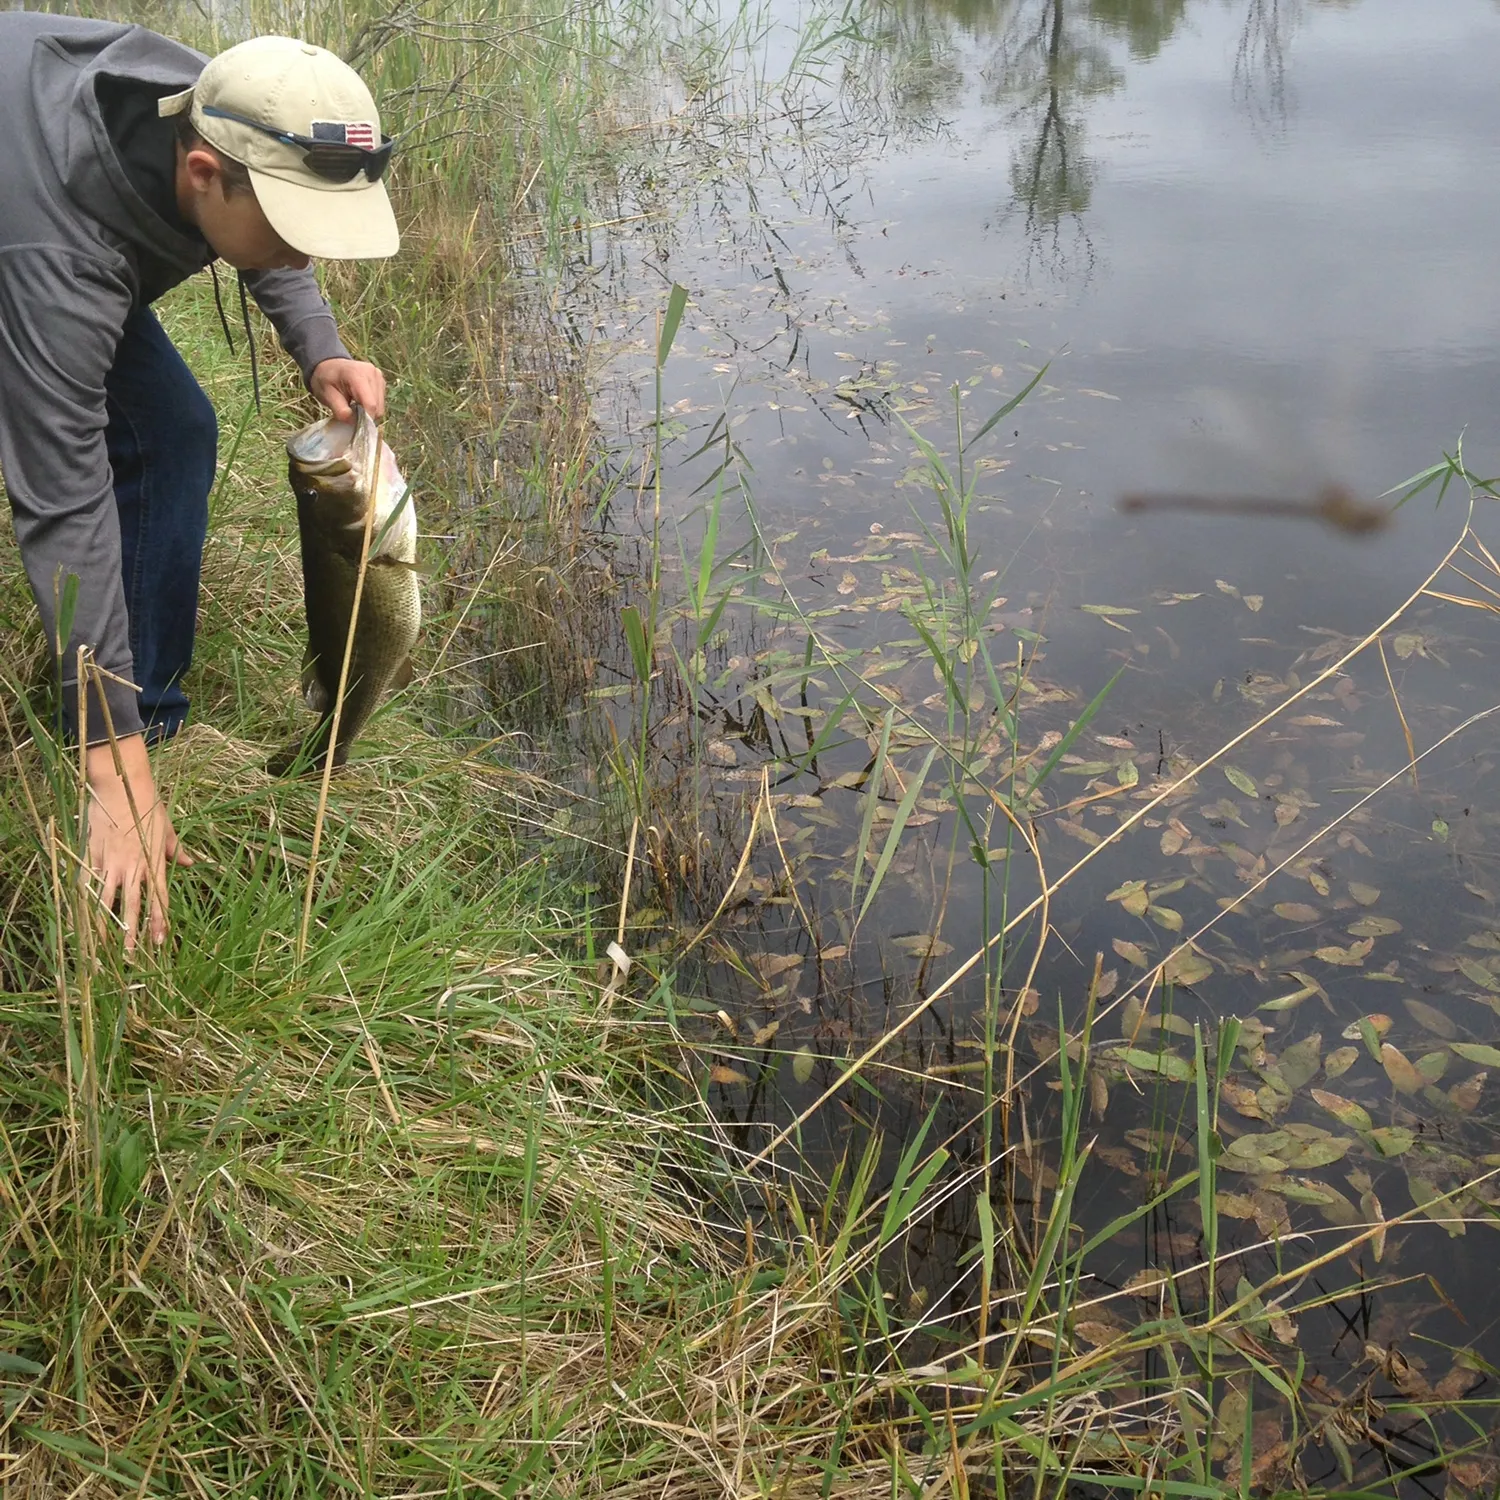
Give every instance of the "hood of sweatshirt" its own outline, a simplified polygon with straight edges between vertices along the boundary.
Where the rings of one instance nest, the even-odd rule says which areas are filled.
[[[169,224],[139,196],[117,156],[99,104],[99,80],[113,77],[164,95],[193,85],[207,60],[202,54],[137,26],[83,21],[77,32],[58,26],[59,18],[49,17],[48,33],[35,41],[30,79],[36,117],[57,178],[74,207],[146,254],[168,262],[187,276],[204,265],[204,243]]]

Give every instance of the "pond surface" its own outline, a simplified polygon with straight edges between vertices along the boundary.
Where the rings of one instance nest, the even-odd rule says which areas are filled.
[[[1031,802],[1047,882],[1090,857],[1052,896],[1049,929],[1020,925],[990,977],[992,1008],[1027,989],[1017,1059],[1055,1052],[1058,1009],[1076,1027],[1098,952],[1116,1005],[1100,1035],[1154,1036],[1163,976],[1182,1019],[1252,1018],[1222,1131],[1242,1143],[1224,1210],[1254,1238],[1307,1222],[1309,1200],[1281,1191],[1299,1163],[1355,1203],[1368,1185],[1393,1215],[1492,1167],[1494,1102],[1472,1081],[1500,1039],[1500,872],[1495,869],[1494,720],[1462,725],[1500,702],[1500,574],[1473,547],[1370,646],[1185,786],[1183,773],[1336,663],[1415,595],[1464,530],[1467,495],[1378,498],[1462,443],[1470,470],[1495,474],[1499,373],[1500,9],[1488,0],[1303,4],[1256,0],[1017,0],[652,16],[621,74],[621,155],[593,228],[580,230],[569,309],[605,357],[600,417],[632,487],[651,474],[655,331],[671,282],[691,294],[663,379],[662,499],[671,595],[691,586],[708,517],[717,514],[710,602],[735,587],[698,660],[678,625],[690,692],[664,695],[654,747],[691,738],[721,800],[771,794],[781,846],[762,838],[711,957],[748,942],[758,961],[709,969],[703,981],[770,1050],[728,1048],[715,1087],[755,1150],[872,1038],[903,1017],[1040,889],[1035,862],[995,810],[1017,760],[1036,770],[1111,678],[1115,684]],[[1467,1327],[1426,1290],[1388,1296],[1364,1336],[1489,1343],[1488,1224],[1467,1225],[1476,1260],[1450,1253],[1451,1219],[1396,1232],[1384,1268],[1438,1273]],[[917,1121],[974,1057],[987,996],[981,964],[882,1054],[885,1124]],[[1083,1212],[1102,1222],[1145,1163],[1151,1091],[1117,1058],[1098,1132],[1110,1173]],[[967,453],[969,579],[955,579],[919,433],[957,471],[956,407],[972,432],[1046,366],[1037,389]],[[952,1293],[952,1261],[973,1234],[958,1207],[911,1278]],[[1014,730],[978,674],[956,600],[968,593]],[[827,1106],[809,1126],[831,1148],[875,1107],[868,1096]],[[1371,1118],[1353,1137],[1307,1090],[1359,1102]],[[961,686],[951,694],[912,618],[947,643]],[[1322,496],[1351,496],[1360,530],[1307,514]],[[977,860],[959,802],[1011,856]],[[745,829],[722,816],[721,872],[733,871]],[[1285,1150],[1288,1121],[1344,1144]],[[627,530],[652,514],[649,486],[613,518]],[[937,741],[962,758],[955,776],[922,765]],[[606,695],[630,680],[625,656],[601,669]],[[1496,538],[1481,495],[1474,533]],[[1485,1187],[1460,1212],[1485,1215]]]

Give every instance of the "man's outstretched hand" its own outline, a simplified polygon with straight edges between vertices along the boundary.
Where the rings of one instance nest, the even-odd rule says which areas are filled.
[[[385,411],[386,379],[382,371],[371,363],[332,357],[321,362],[314,368],[309,381],[309,388],[313,396],[340,421],[348,421],[352,419],[351,403],[359,403],[376,422],[383,419]]]
[[[118,740],[119,769],[109,744],[89,747],[86,764],[91,795],[87,822],[88,868],[86,875],[104,917],[119,904],[127,956],[135,950],[142,911],[142,887],[146,893],[147,926],[154,944],[163,943],[168,928],[168,865],[188,866],[193,862],[178,840],[164,805],[159,801],[143,734]]]

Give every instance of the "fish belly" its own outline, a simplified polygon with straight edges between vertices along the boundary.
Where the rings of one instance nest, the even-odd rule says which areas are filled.
[[[335,766],[344,763],[351,745],[385,697],[410,679],[410,656],[420,628],[420,599],[417,576],[410,565],[382,557],[373,557],[367,567],[333,756]],[[304,589],[309,642],[303,682],[309,706],[320,713],[320,721],[312,733],[275,758],[269,769],[282,774],[301,758],[310,770],[321,770],[331,735],[333,710],[347,641],[357,578],[357,560],[330,550],[304,547]]]

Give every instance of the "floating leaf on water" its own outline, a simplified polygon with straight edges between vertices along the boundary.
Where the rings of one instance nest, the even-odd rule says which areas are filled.
[[[1378,1041],[1389,1032],[1393,1024],[1392,1017],[1382,1013],[1371,1013],[1361,1017],[1345,1029],[1341,1034],[1343,1039],[1352,1041],[1365,1040],[1372,1034]],[[1374,1055],[1379,1061],[1378,1047]]]
[[[712,1082],[729,1086],[747,1086],[750,1080],[744,1073],[722,1064],[713,1064],[710,1069],[710,1078]]]
[[[1168,960],[1163,967],[1163,981],[1171,984],[1194,985],[1213,975],[1213,965],[1209,960],[1191,949],[1185,949]]]
[[[1134,965],[1143,969],[1152,967],[1152,962],[1141,947],[1134,943],[1121,939],[1112,939],[1112,946],[1117,955]]]
[[[1493,992],[1500,992],[1500,982],[1490,970],[1478,961],[1467,957],[1459,957],[1456,961],[1459,971],[1472,982]]]
[[[1265,1190],[1277,1193],[1289,1201],[1310,1204],[1317,1204],[1325,1201],[1337,1191],[1306,1178],[1288,1178],[1278,1182],[1266,1184]]]
[[[1500,1066],[1500,1050],[1486,1044],[1450,1043],[1454,1053],[1468,1061],[1487,1067]]]
[[[1242,596],[1244,604],[1253,612],[1259,612],[1263,606],[1264,600],[1263,596],[1255,594],[1246,594]]]
[[[1367,1111],[1354,1101],[1333,1093],[1313,1088],[1310,1093],[1315,1102],[1347,1127],[1361,1133],[1369,1133],[1374,1123]]]
[[[1279,1238],[1292,1232],[1292,1225],[1289,1210],[1286,1203],[1275,1191],[1280,1179],[1273,1176],[1258,1185],[1252,1196],[1256,1209],[1255,1224],[1262,1236],[1268,1238]]]
[[[1316,869],[1308,869],[1307,876],[1308,882],[1319,895],[1326,897],[1331,894],[1331,885],[1325,876]]]
[[[1242,1220],[1254,1219],[1255,1205],[1252,1199],[1244,1195],[1228,1191],[1218,1191],[1215,1196],[1215,1206],[1218,1213],[1231,1218]]]
[[[1270,1155],[1258,1156],[1243,1155],[1226,1152],[1219,1160],[1217,1164],[1220,1169],[1244,1173],[1248,1175],[1267,1176],[1283,1172],[1287,1165],[1281,1158]]]
[[[1456,1361],[1454,1367],[1433,1387],[1433,1396],[1447,1403],[1458,1400],[1484,1378],[1484,1373]],[[1462,1361],[1464,1357],[1463,1351],[1458,1352],[1457,1361]]]
[[[1096,1146],[1092,1155],[1106,1164],[1114,1171],[1128,1177],[1138,1177],[1142,1174],[1131,1153],[1123,1147]]]
[[[1230,765],[1224,765],[1223,770],[1226,778],[1240,791],[1245,795],[1254,798],[1258,798],[1259,794],[1255,781],[1245,772],[1237,767]]]
[[[1106,1114],[1109,1098],[1109,1082],[1098,1070],[1091,1070],[1088,1075],[1091,1103],[1091,1113],[1094,1118],[1102,1120]]]
[[[1359,1050],[1352,1046],[1345,1046],[1330,1052],[1324,1060],[1324,1068],[1325,1076],[1330,1079],[1340,1077],[1350,1069],[1359,1056]]]
[[[1281,1075],[1289,1091],[1296,1092],[1305,1086],[1318,1071],[1321,1061],[1322,1033],[1313,1033],[1283,1051],[1277,1060]]]
[[[1168,1285],[1170,1280],[1168,1273],[1155,1268],[1145,1268],[1133,1274],[1120,1289],[1124,1294],[1151,1300],[1155,1300]]]
[[[1360,1189],[1360,1209],[1369,1224],[1380,1226],[1372,1238],[1371,1242],[1374,1259],[1378,1263],[1383,1260],[1386,1244],[1385,1215],[1380,1201],[1374,1192],[1367,1176],[1359,1174],[1363,1185]]]
[[[1110,1054],[1128,1065],[1141,1071],[1152,1072],[1176,1082],[1190,1082],[1194,1076],[1193,1064],[1170,1052],[1150,1052],[1137,1048],[1124,1048]]]
[[[1376,1147],[1382,1156],[1389,1158],[1397,1157],[1409,1150],[1415,1141],[1414,1132],[1407,1127],[1393,1126],[1375,1128],[1367,1133],[1369,1139]]]
[[[1328,1222],[1340,1227],[1356,1224],[1359,1220],[1359,1214],[1353,1203],[1338,1190],[1329,1184],[1306,1178],[1297,1178],[1294,1186],[1301,1191],[1300,1201],[1312,1203]]]
[[[1249,1133],[1230,1140],[1220,1161],[1228,1157],[1256,1160],[1280,1154],[1282,1150],[1292,1144],[1292,1137],[1284,1129],[1267,1132]]]
[[[1174,909],[1153,904],[1147,907],[1147,915],[1160,926],[1171,931],[1180,931],[1183,926],[1183,919],[1180,913]]]
[[[1382,1043],[1380,1060],[1390,1082],[1400,1093],[1413,1094],[1419,1091],[1425,1080],[1406,1056],[1391,1043]]]
[[[1127,759],[1118,765],[1116,772],[1117,784],[1123,788],[1133,788],[1139,783],[1139,769],[1135,761]]]
[[[1407,1176],[1408,1184],[1414,1204],[1427,1216],[1442,1225],[1453,1238],[1466,1234],[1466,1226],[1460,1212],[1451,1200],[1443,1201],[1442,1191],[1427,1178],[1416,1172],[1408,1171]]]
[[[1281,902],[1272,907],[1275,914],[1287,921],[1309,923],[1317,921],[1321,915],[1318,909],[1307,903],[1293,902]]]
[[[1404,1000],[1403,1004],[1414,1020],[1425,1029],[1446,1040],[1452,1040],[1457,1034],[1457,1026],[1444,1012],[1422,1000],[1410,998]]]
[[[1104,617],[1115,616],[1132,616],[1137,615],[1141,612],[1136,608],[1089,604],[1084,604],[1079,607],[1085,612]]]
[[[1224,798],[1211,803],[1203,805],[1199,810],[1202,816],[1209,821],[1211,825],[1232,822],[1243,829],[1250,827],[1241,815],[1238,804],[1230,799]],[[1238,863],[1244,862],[1237,856],[1244,854],[1236,846],[1227,842],[1220,845],[1225,854]]]
[[[1419,1058],[1414,1066],[1427,1084],[1436,1084],[1446,1072],[1451,1055],[1443,1051],[1432,1051]]]
[[[1265,1118],[1271,1120],[1284,1111],[1291,1104],[1293,1096],[1288,1092],[1268,1084],[1256,1091],[1256,1098]]]
[[[1433,834],[1440,842],[1444,842],[1448,839],[1450,832],[1450,826],[1446,821],[1440,818],[1435,818],[1432,822],[1431,827]]]
[[[1358,882],[1350,882],[1347,887],[1349,895],[1359,904],[1365,906],[1373,905],[1379,898],[1380,892],[1378,888]]]
[[[1058,768],[1059,774],[1095,777],[1105,774],[1113,768],[1113,762],[1098,760],[1086,761],[1065,759]]]
[[[1420,635],[1409,633],[1402,633],[1395,636],[1392,643],[1396,655],[1403,660],[1407,659],[1421,647],[1421,639]]]
[[[1366,938],[1345,948],[1334,945],[1323,946],[1315,950],[1315,956],[1324,962],[1332,965],[1356,967],[1362,966],[1373,946],[1373,939]]]
[[[930,957],[942,957],[953,952],[953,945],[932,934],[909,934],[889,939],[893,947],[898,947],[910,957],[920,959]]]
[[[1276,1027],[1253,1016],[1248,1016],[1240,1019],[1237,1042],[1242,1051],[1250,1051],[1262,1043],[1266,1037],[1276,1031]]]
[[[808,1082],[812,1075],[815,1063],[815,1054],[806,1046],[793,1053],[791,1059],[791,1065],[793,1076],[797,1084],[804,1085]]]
[[[1451,1103],[1463,1113],[1471,1113],[1479,1104],[1484,1084],[1487,1078],[1487,1072],[1482,1071],[1448,1089],[1447,1096]]]
[[[1106,900],[1119,902],[1124,910],[1129,914],[1136,917],[1145,916],[1149,903],[1144,879],[1124,883],[1106,896]]]
[[[1376,916],[1367,916],[1357,920],[1346,929],[1350,935],[1360,938],[1371,938],[1388,935],[1401,931],[1401,923],[1391,918]]]
[[[1294,1149],[1283,1152],[1283,1158],[1288,1166],[1310,1170],[1331,1164],[1342,1159],[1355,1142],[1347,1138],[1329,1137],[1294,1144]]]
[[[1305,985],[1295,991],[1263,1003],[1256,1009],[1277,1013],[1295,1009],[1319,991],[1312,986]]]
[[[752,1039],[752,1045],[758,1048],[764,1047],[778,1034],[780,1027],[780,1020],[775,1020],[756,1030]]]
[[[846,957],[849,951],[847,944],[836,944],[819,950],[819,958],[829,962]]]
[[[768,981],[784,973],[801,965],[803,961],[802,955],[794,953],[780,954],[758,954],[750,960],[762,978]]]
[[[1219,1084],[1220,1098],[1241,1115],[1251,1119],[1264,1120],[1268,1117],[1262,1109],[1256,1092],[1244,1085],[1230,1080],[1224,1080]]]

